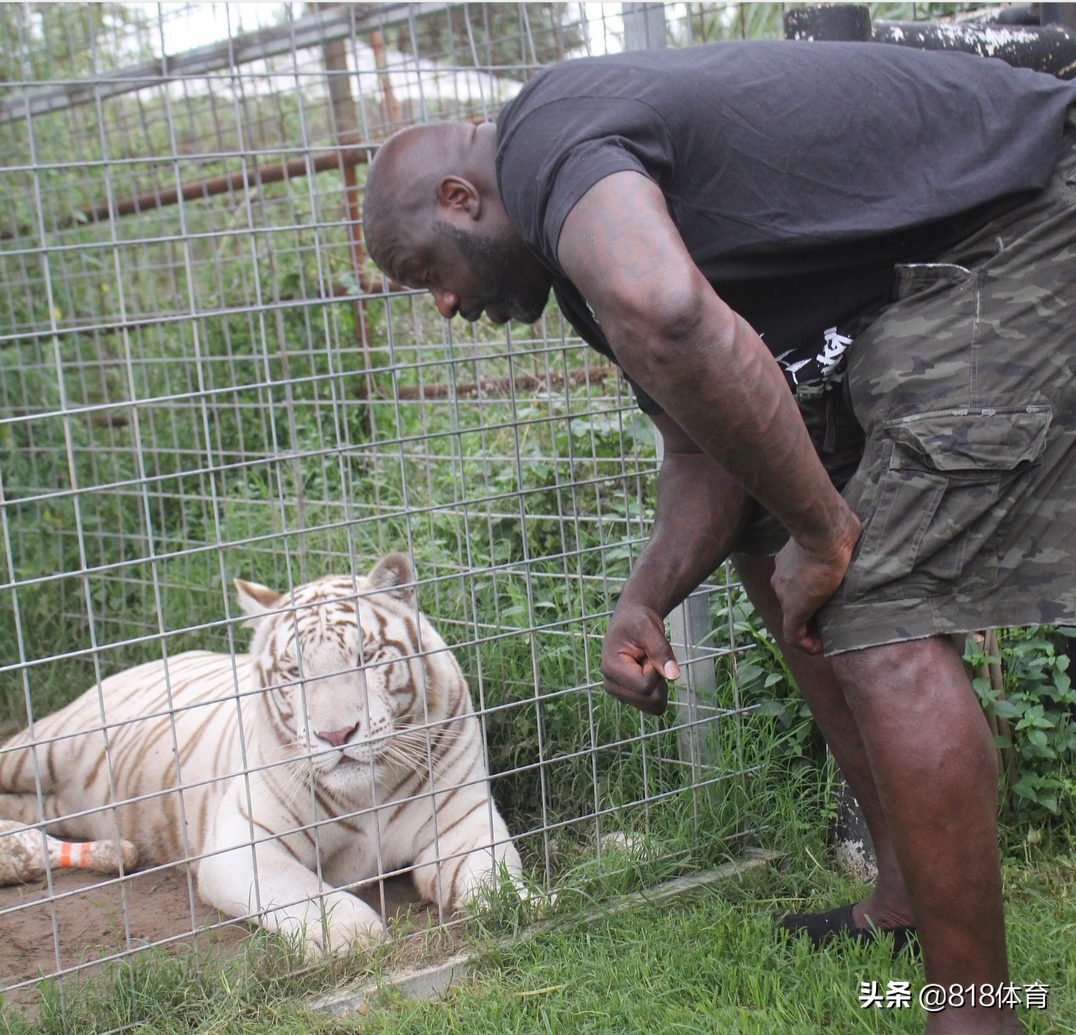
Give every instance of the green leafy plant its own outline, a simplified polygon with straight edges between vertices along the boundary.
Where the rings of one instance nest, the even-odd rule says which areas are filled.
[[[1076,809],[1076,779],[1073,774],[1076,761],[1076,692],[1069,671],[1070,666],[1069,643],[1076,638],[1076,628],[1034,628],[1005,631],[982,642],[969,636],[964,659],[978,672],[973,682],[993,729],[1003,777],[1003,808],[1019,825],[1033,830],[1071,820]]]

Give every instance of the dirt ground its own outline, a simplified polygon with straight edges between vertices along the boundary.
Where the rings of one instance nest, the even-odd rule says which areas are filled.
[[[224,922],[220,913],[200,901],[189,889],[186,867],[172,867],[119,879],[89,872],[67,870],[54,874],[54,898],[50,901],[45,881],[0,888],[0,989],[23,985],[4,994],[5,1005],[20,1010],[31,1009],[37,997],[32,982],[42,976],[77,968],[78,978],[90,976],[102,960],[126,950],[164,942],[201,951],[213,950],[213,956],[237,950],[252,929],[246,922]],[[412,884],[405,878],[393,878],[384,883],[388,916],[393,916],[411,906],[425,919],[428,910],[416,903]],[[379,913],[381,908],[379,890],[376,885],[362,895]]]

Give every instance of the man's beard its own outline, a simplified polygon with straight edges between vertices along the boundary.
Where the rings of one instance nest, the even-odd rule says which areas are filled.
[[[482,287],[482,296],[467,308],[458,310],[464,318],[473,321],[485,310],[493,309],[523,323],[530,324],[537,322],[545,309],[549,292],[548,282],[541,278],[528,278],[520,268],[520,255],[508,244],[490,237],[463,231],[454,226],[442,224],[438,229],[452,241]]]

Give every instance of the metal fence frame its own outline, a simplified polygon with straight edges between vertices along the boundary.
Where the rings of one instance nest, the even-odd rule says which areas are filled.
[[[741,725],[736,659],[745,641],[734,620],[734,587],[723,572],[672,616],[672,639],[683,664],[669,751],[661,731],[632,715],[633,732],[605,742],[597,739],[597,643],[630,555],[646,540],[647,492],[658,462],[639,433],[628,393],[552,313],[532,336],[460,337],[433,316],[427,301],[385,283],[365,260],[358,223],[362,163],[393,128],[443,109],[464,119],[492,117],[504,67],[485,67],[468,5],[397,4],[290,11],[286,23],[171,54],[167,44],[179,13],[159,7],[152,29],[163,56],[98,68],[89,77],[40,76],[31,68],[29,8],[8,4],[21,76],[0,97],[0,131],[25,132],[26,153],[0,155],[10,206],[0,210],[0,256],[9,284],[0,306],[0,355],[13,358],[0,412],[0,602],[12,624],[18,657],[0,657],[4,690],[39,711],[39,675],[62,661],[93,672],[90,680],[207,637],[227,650],[242,649],[234,607],[215,589],[219,618],[186,617],[167,602],[177,587],[194,599],[206,577],[220,588],[235,574],[295,584],[330,559],[355,566],[371,541],[428,555],[447,525],[458,554],[417,569],[424,608],[461,652],[485,729],[508,710],[534,711],[537,755],[500,774],[538,787],[535,814],[530,862],[548,884],[568,841],[597,854],[627,812],[602,798],[598,755],[641,768],[640,823],[673,798],[704,809],[705,789],[750,777],[738,743],[718,749],[722,720]],[[61,941],[63,907],[86,892],[49,867],[42,898],[0,903],[0,925],[17,925],[34,904],[48,910],[55,945],[49,977],[78,977],[86,964]],[[665,45],[665,4],[603,5],[602,20],[575,23],[585,52],[596,29],[616,33],[615,46]],[[591,767],[590,805],[575,819],[546,811],[560,773],[574,757]],[[283,82],[280,122],[299,126],[299,140],[244,138],[258,92]],[[467,47],[434,61],[420,51],[420,26],[437,13],[465,19]],[[82,643],[56,641],[52,655],[29,649],[39,602],[53,590],[63,626],[85,629]],[[488,653],[524,643],[532,694],[505,702]],[[128,877],[99,885],[120,914],[118,944],[105,957],[122,960],[140,950]],[[354,464],[404,483],[369,501],[310,489],[308,462],[325,483],[355,484]],[[548,715],[571,700],[591,742],[566,751],[548,740]],[[218,449],[220,423],[240,413],[260,415],[260,443]],[[565,615],[542,609],[547,584],[577,601],[599,590],[605,606]],[[546,656],[566,644],[576,655],[564,686],[541,686]],[[519,5],[520,77],[535,68],[536,43],[525,5]],[[202,937],[206,929],[188,878],[189,922],[154,944]],[[438,499],[429,485],[406,491],[415,471],[450,475],[453,499]],[[522,555],[497,560],[492,552],[502,526],[522,529]],[[42,157],[45,128],[72,126],[69,153]],[[145,609],[141,627],[113,626],[113,597]],[[73,560],[65,571],[31,571],[55,540]],[[226,490],[241,477],[267,482],[264,498],[234,500]],[[530,530],[538,522],[561,546],[542,555],[532,552]],[[209,148],[192,136],[198,119],[217,120],[218,146]],[[522,617],[482,609],[486,595],[517,599]],[[101,172],[104,193],[88,196],[79,179],[81,166]],[[719,701],[714,665],[726,659],[732,698]],[[178,542],[170,522],[178,506],[197,537]],[[135,530],[115,528],[115,512],[134,498]],[[0,974],[0,990],[25,991],[37,978]],[[236,571],[234,556],[263,558],[268,573]],[[244,334],[257,346],[244,367],[231,347]],[[158,300],[136,282],[156,278],[171,285]],[[386,40],[394,32],[412,39],[412,53],[395,52]],[[557,452],[528,453],[534,437],[560,442]],[[478,457],[462,445],[485,437],[491,448]],[[146,388],[159,370],[172,379],[165,390]],[[648,782],[671,767],[683,774],[671,783]],[[205,99],[216,90],[232,97],[220,110]],[[531,474],[544,464],[551,484],[537,486]],[[114,113],[129,100],[132,126]],[[324,437],[303,444],[304,424]],[[268,513],[276,523],[268,533],[256,523]],[[228,305],[228,290],[240,291],[246,302]],[[444,600],[457,617],[439,621]],[[163,138],[163,152],[139,147]],[[476,535],[489,550],[472,555]],[[317,104],[305,98],[318,78]]]

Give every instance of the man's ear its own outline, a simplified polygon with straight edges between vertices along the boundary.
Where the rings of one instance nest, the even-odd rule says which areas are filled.
[[[481,198],[478,190],[469,180],[455,175],[446,175],[438,182],[437,195],[439,204],[459,213],[465,213],[473,219],[477,219],[481,211]]]

